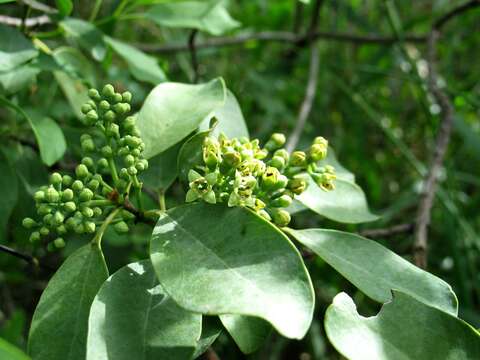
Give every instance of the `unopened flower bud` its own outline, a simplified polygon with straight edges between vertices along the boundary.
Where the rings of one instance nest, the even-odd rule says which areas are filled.
[[[304,179],[300,178],[294,178],[290,180],[289,179],[287,186],[287,188],[291,191],[296,195],[300,195],[305,190],[307,186],[307,182]]]
[[[262,188],[266,190],[268,190],[273,189],[277,182],[280,175],[280,173],[278,169],[274,167],[269,166],[263,174],[262,177]]]
[[[100,95],[98,91],[98,90],[92,88],[88,90],[88,95],[92,100],[96,100],[96,101],[100,100]]]
[[[110,84],[107,84],[103,87],[102,91],[102,95],[106,97],[112,97],[115,93],[114,87]]]
[[[128,224],[122,220],[114,225],[114,230],[118,233],[127,233],[129,230]]]
[[[89,218],[93,217],[94,213],[93,209],[89,207],[83,207],[81,211],[83,216],[87,218]]]
[[[73,181],[72,177],[68,175],[64,175],[62,178],[62,185],[66,187],[69,187],[71,185]]]
[[[64,219],[64,215],[59,211],[56,211],[53,218],[53,224],[57,226],[63,223],[65,218]]]
[[[94,233],[96,228],[96,226],[94,222],[90,221],[86,221],[83,225],[84,231],[87,233]]]
[[[327,148],[324,144],[315,143],[310,147],[309,152],[309,156],[314,162],[322,160],[326,157],[327,153]]]
[[[83,182],[79,180],[75,180],[72,185],[72,189],[76,192],[80,192],[83,188],[84,187]]]
[[[90,201],[93,197],[94,194],[93,193],[90,189],[86,188],[84,188],[81,192],[79,196],[80,201],[83,202]]]
[[[41,202],[41,201],[45,200],[45,195],[46,195],[44,191],[40,190],[36,192],[35,192],[34,196],[34,200],[37,202]]]
[[[292,198],[289,196],[284,194],[277,198],[272,201],[271,204],[274,207],[288,207],[292,202]]]
[[[294,151],[291,155],[289,164],[292,166],[304,166],[306,163],[306,156],[305,152],[301,151]]]
[[[69,201],[73,199],[74,195],[73,190],[68,188],[64,190],[61,195],[63,201]]]
[[[50,183],[53,185],[59,185],[62,181],[62,176],[58,172],[54,172],[54,173],[50,175]]]
[[[30,229],[37,225],[36,220],[35,222],[32,218],[26,217],[28,218],[24,218],[22,222],[23,227]]]
[[[283,157],[277,156],[275,156],[270,160],[269,165],[274,167],[280,170],[282,170],[285,166],[285,161]]]
[[[75,172],[76,176],[81,179],[82,179],[88,176],[89,175],[89,171],[86,165],[82,164],[80,164],[76,167]]]
[[[265,148],[270,151],[276,150],[284,145],[286,141],[285,135],[280,133],[274,133],[270,138],[265,145]]]
[[[50,203],[54,203],[59,201],[60,196],[57,190],[56,191],[53,187],[49,187],[46,191],[45,196],[46,201]]]
[[[282,210],[273,211],[273,220],[277,226],[278,225],[280,227],[284,227],[288,225],[290,223],[291,219],[291,217],[289,213],[285,210],[281,209]]]
[[[54,243],[53,241],[55,247],[59,249],[65,247],[65,242],[63,238],[60,237],[56,239],[55,238]]]
[[[107,168],[108,166],[108,160],[105,158],[100,158],[97,162],[97,166],[100,168]]]
[[[70,213],[74,212],[76,210],[76,206],[75,202],[71,201],[69,201],[65,203],[64,206],[65,211],[69,212]]]
[[[29,239],[30,242],[35,243],[39,241],[41,237],[39,232],[35,231],[36,232],[32,232]]]
[[[126,92],[122,93],[122,100],[127,103],[130,103],[132,99],[132,94],[128,91],[124,91]]]
[[[109,158],[113,156],[113,152],[111,147],[107,145],[103,147],[102,146],[101,152],[104,157]]]
[[[99,108],[104,111],[106,111],[110,109],[110,103],[108,101],[104,100],[102,100],[99,104]]]

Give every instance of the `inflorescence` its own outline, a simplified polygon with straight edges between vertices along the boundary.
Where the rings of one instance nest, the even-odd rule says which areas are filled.
[[[246,138],[236,139],[230,139],[221,134],[218,139],[210,136],[206,137],[203,144],[203,163],[188,172],[189,188],[186,197],[187,203],[200,199],[208,203],[226,203],[229,207],[238,206],[245,206],[255,211],[263,217],[281,227],[288,225],[290,221],[290,213],[284,209],[290,205],[295,195],[299,195],[308,187],[304,173],[308,173],[319,187],[326,191],[334,189],[335,172],[332,166],[317,166],[318,161],[322,160],[327,156],[328,141],[322,137],[316,137],[307,152],[295,151],[290,154],[286,149],[282,148],[286,141],[285,135],[278,133],[274,133],[262,149],[257,139],[250,141]]]
[[[22,225],[31,230],[30,241],[35,243],[47,236],[55,240],[47,245],[50,250],[63,247],[65,242],[62,236],[70,230],[78,234],[94,233],[97,225],[102,223],[111,211],[123,202],[132,187],[140,191],[142,184],[138,179],[138,173],[148,168],[148,161],[141,156],[145,148],[133,116],[128,116],[132,96],[130,92],[117,93],[112,85],[105,85],[101,92],[91,88],[88,93],[90,99],[81,109],[91,133],[85,133],[80,138],[83,157],[80,164],[76,167],[74,176],[53,173],[50,177],[49,185],[41,187],[35,194],[36,209],[39,220],[25,218]],[[130,229],[127,223],[136,217],[124,208],[112,222],[117,232],[126,232]]]

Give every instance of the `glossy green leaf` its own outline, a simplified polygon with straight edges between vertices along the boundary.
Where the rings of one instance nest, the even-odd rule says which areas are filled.
[[[342,165],[339,162],[335,154],[335,152],[330,146],[328,149],[327,156],[326,158],[318,162],[318,165],[321,166],[329,165],[334,167],[338,179],[340,179],[354,183],[355,181],[355,175],[347,169]]]
[[[225,98],[225,85],[223,79],[218,78],[204,84],[192,85],[168,82],[158,85],[150,92],[137,116],[137,123],[145,144],[144,157],[150,158],[164,151],[186,137],[197,128],[204,119],[211,116],[215,110],[224,104]]]
[[[202,148],[205,138],[209,135],[211,131],[207,130],[196,134],[189,138],[182,146],[180,150],[178,155],[177,166],[178,175],[180,180],[186,182],[188,177],[188,173],[190,169],[194,169],[198,165],[203,164],[203,157]]]
[[[0,103],[16,111],[16,112],[27,120],[32,128],[39,146],[40,153],[42,160],[46,165],[51,166],[62,157],[66,149],[66,141],[63,132],[57,123],[51,119],[33,112],[28,114],[19,107],[8,100],[4,98],[0,97]]]
[[[298,251],[285,235],[270,223],[245,208],[227,208],[223,206],[198,203],[175,208],[162,215],[153,232],[151,243],[151,260],[160,282],[164,288],[180,306],[191,311],[207,314],[231,314],[255,316],[267,320],[284,336],[292,338],[302,338],[308,330],[313,315],[314,297],[310,278]]]
[[[264,343],[267,338],[270,334],[272,329],[270,324],[259,318],[239,315],[220,315],[220,319],[222,323],[243,353],[248,354],[252,353],[259,349]]]
[[[217,317],[207,316],[203,316],[202,321],[202,333],[200,339],[198,340],[196,349],[192,357],[193,360],[198,357],[204,353],[215,341],[219,337],[222,332],[222,327],[220,322]]]
[[[103,41],[103,35],[101,31],[96,28],[94,24],[75,18],[69,18],[60,22],[60,25],[65,32],[67,36],[73,40],[86,51],[90,53],[95,60],[99,61],[103,60],[106,54],[106,47]]]
[[[70,15],[73,9],[73,4],[71,0],[55,0],[56,5],[59,11],[60,15],[65,16]]]
[[[53,57],[59,66],[70,76],[77,79],[85,79],[91,86],[95,85],[95,77],[96,77],[94,69],[92,65],[82,53],[77,49],[72,47],[62,46],[63,47],[56,48],[53,53]]]
[[[223,106],[218,108],[215,112],[214,115],[218,122],[211,134],[218,136],[220,133],[224,133],[227,137],[232,138],[249,137],[249,134],[243,114],[235,96],[231,91],[227,89],[225,102]],[[210,119],[206,118],[199,126],[199,131],[204,131],[210,128]]]
[[[18,183],[16,173],[7,160],[3,153],[0,152],[0,227],[0,243],[5,243],[7,230],[8,221],[16,204],[18,196]]]
[[[449,284],[437,277],[417,267],[376,242],[354,234],[334,230],[318,229],[294,230],[288,229],[289,233],[296,239],[314,252],[368,296],[375,300],[383,303],[391,300],[391,289],[399,290],[429,305],[454,315],[458,314],[458,304],[457,299]]]
[[[119,55],[127,62],[131,74],[138,80],[147,82],[156,85],[162,82],[166,81],[166,75],[160,67],[156,58],[148,55],[134,47],[122,42],[109,37],[104,37],[105,42]]]
[[[11,360],[26,360],[30,359],[26,354],[16,347],[8,342],[1,338],[0,339],[0,359]]]
[[[89,309],[95,296],[103,283],[108,278],[108,272],[102,252],[98,247],[87,244],[70,255],[51,279],[47,287],[43,292],[34,314],[29,335],[29,352],[35,360],[64,360],[85,359],[87,338]]]
[[[329,219],[340,222],[347,223],[360,223],[378,220],[378,216],[371,213],[368,206],[366,197],[361,188],[356,184],[340,179],[335,180],[335,190],[331,191],[324,191],[317,186],[310,176],[306,176],[308,183],[307,189],[300,195],[296,197],[301,203],[313,211]]]
[[[201,334],[202,316],[187,311],[181,308],[167,295],[159,284],[149,259],[138,262],[132,263],[122,268],[110,277],[100,289],[92,304],[90,312],[87,351],[87,360],[101,360],[105,359],[128,360],[140,358],[145,360],[152,359],[186,359],[191,358]]]
[[[4,72],[9,71],[22,64],[34,58],[38,55],[38,51],[33,46],[31,42],[17,29],[0,24],[0,72]]]
[[[38,68],[34,67],[29,64],[25,64],[15,68],[13,70],[6,72],[0,72],[0,88],[8,94],[12,94],[17,92],[31,85],[36,81],[36,77],[40,70]]]
[[[472,327],[460,319],[420,302],[406,294],[398,291],[393,291],[393,301],[384,305],[377,316],[367,318],[358,314],[353,300],[346,293],[341,293],[336,296],[327,310],[325,318],[325,327],[328,338],[339,352],[350,360],[416,360],[420,359],[471,360],[480,359],[480,334]]]
[[[64,72],[60,71],[55,71],[54,74],[55,78],[66,98],[71,107],[73,112],[77,118],[83,121],[84,115],[81,111],[81,106],[86,103],[89,99],[88,94],[88,90],[81,80],[71,78],[71,77]]]
[[[213,35],[220,35],[237,27],[241,24],[233,19],[227,11],[222,0],[209,0],[207,1],[190,1],[174,2],[159,4],[148,10],[145,15],[159,25],[162,26],[178,28],[189,28],[196,29],[207,32]]]

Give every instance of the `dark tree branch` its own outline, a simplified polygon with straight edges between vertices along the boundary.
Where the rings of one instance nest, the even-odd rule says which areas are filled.
[[[188,48],[190,53],[193,72],[193,83],[197,83],[198,81],[199,75],[198,68],[199,66],[197,56],[196,46],[195,42],[198,31],[197,29],[193,29],[190,34],[188,42]]]
[[[413,232],[414,228],[414,224],[410,223],[405,223],[403,224],[395,225],[387,228],[371,229],[367,229],[360,231],[359,235],[371,238],[379,238],[388,237],[400,234]]]
[[[40,263],[38,259],[30,255],[19,252],[18,251],[4,245],[0,245],[0,251],[8,254],[21,259],[32,265],[36,267],[38,267],[51,271],[55,270],[54,269],[44,264]]]
[[[230,46],[241,45],[249,41],[279,42],[296,44],[305,40],[305,35],[298,35],[292,32],[284,31],[265,31],[256,33],[247,33],[229,37],[221,37],[209,38],[201,42],[195,43],[196,51],[210,48],[214,48]],[[376,34],[357,34],[316,31],[312,36],[312,40],[319,40],[334,41],[352,43],[358,45],[390,45],[398,41],[396,37],[392,36],[384,36]],[[155,45],[147,44],[137,44],[136,46],[147,52],[156,53],[172,53],[184,51],[188,51],[189,47],[185,44],[178,43],[178,44]],[[405,35],[404,41],[415,43],[425,43],[427,38],[425,35]]]
[[[437,187],[438,175],[441,169],[448,146],[450,140],[454,118],[454,108],[448,96],[444,90],[439,87],[439,75],[436,68],[437,56],[437,43],[440,36],[440,31],[441,27],[454,17],[459,15],[479,5],[480,1],[470,1],[454,9],[435,22],[431,31],[428,37],[428,61],[429,67],[428,86],[430,91],[441,109],[439,130],[435,143],[435,148],[432,161],[425,179],[423,190],[416,218],[416,225],[414,235],[413,253],[415,265],[425,269],[427,265],[428,235],[428,228],[431,218],[431,211]]]

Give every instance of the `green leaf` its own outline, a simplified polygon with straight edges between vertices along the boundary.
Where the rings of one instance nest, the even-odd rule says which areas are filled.
[[[65,16],[70,15],[73,9],[73,4],[71,0],[55,0],[57,8],[58,8],[60,15]]]
[[[145,144],[144,157],[150,158],[164,151],[184,138],[194,131],[204,119],[211,116],[215,110],[224,104],[226,91],[223,79],[218,78],[204,84],[192,85],[168,82],[156,86],[147,97],[143,106],[137,116],[137,123]]]
[[[329,146],[326,158],[318,162],[318,166],[322,166],[329,165],[333,166],[338,179],[340,179],[353,183],[355,183],[355,175],[347,169],[340,164],[335,154],[335,151]]]
[[[222,332],[222,327],[219,319],[215,317],[203,316],[202,321],[202,331],[201,338],[198,340],[196,349],[192,357],[193,360],[198,357],[204,353],[215,341]]]
[[[19,349],[13,345],[4,340],[5,339],[0,338],[0,359],[11,360],[26,360],[31,359]]]
[[[148,55],[132,46],[109,37],[105,36],[104,39],[107,44],[119,55],[127,62],[131,74],[138,80],[147,82],[156,85],[165,81],[166,81],[166,75],[160,67],[156,58]]]
[[[34,314],[29,335],[29,352],[35,360],[62,360],[85,359],[86,350],[89,310],[93,300],[101,286],[108,276],[108,272],[102,252],[98,247],[87,244],[72,254],[62,265],[52,278],[41,297]]]
[[[335,180],[335,190],[331,191],[324,191],[317,186],[310,176],[306,176],[308,183],[308,187],[301,195],[297,196],[298,200],[313,211],[329,219],[340,222],[347,223],[360,223],[378,220],[378,217],[370,212],[365,195],[359,186],[353,183],[340,179]]]
[[[231,314],[255,316],[268,320],[283,336],[301,339],[308,330],[313,315],[314,297],[311,281],[298,251],[285,235],[270,223],[245,208],[227,208],[223,206],[198,203],[174,208],[161,216],[153,232],[151,243],[151,260],[160,282],[164,288],[180,306],[191,311],[212,315]]]
[[[90,53],[95,60],[101,61],[105,58],[106,52],[106,47],[103,41],[103,35],[101,31],[96,28],[94,24],[78,19],[69,18],[60,22],[61,28],[65,31],[66,35],[75,41],[81,47],[86,51]]]
[[[417,267],[376,242],[353,234],[334,230],[316,229],[296,230],[288,229],[287,231],[296,239],[314,252],[368,296],[373,299],[382,303],[391,300],[391,289],[399,290],[427,304],[456,316],[458,311],[458,304],[457,299],[449,284],[437,277]]]
[[[40,153],[42,160],[46,165],[51,166],[62,157],[66,149],[66,143],[65,138],[61,129],[55,121],[47,117],[39,115],[33,112],[28,114],[19,107],[8,100],[4,98],[0,97],[0,103],[16,111],[16,112],[27,120],[32,128],[39,146]]]
[[[26,62],[34,58],[38,55],[38,51],[35,49],[30,41],[26,39],[24,35],[17,29],[0,24],[0,44],[2,44],[0,48],[0,71],[4,72],[9,71]]]
[[[177,28],[189,28],[196,29],[207,32],[213,35],[220,35],[237,27],[241,24],[233,19],[227,11],[221,0],[212,0],[208,1],[190,1],[174,2],[159,4],[153,7],[146,12],[145,16],[149,18],[161,26]]]
[[[87,351],[87,360],[102,359],[130,360],[140,358],[145,360],[152,359],[186,359],[191,358],[201,334],[202,322],[202,316],[187,311],[181,308],[167,295],[159,284],[154,271],[149,260],[129,264],[118,271],[109,278],[100,289],[92,304],[90,312]]]
[[[14,68],[13,70],[6,72],[0,72],[0,84],[2,89],[8,94],[12,94],[24,89],[35,82],[37,74],[41,71],[37,68],[28,64]]]
[[[234,315],[220,315],[220,320],[243,353],[248,354],[252,353],[259,349],[260,347],[265,341],[270,334],[272,329],[270,324],[259,318],[246,316]]]
[[[393,301],[384,305],[377,316],[366,318],[359,315],[352,299],[346,293],[341,293],[336,296],[327,310],[325,318],[325,325],[327,336],[334,346],[342,355],[351,360],[410,360],[427,359],[472,360],[480,358],[480,335],[475,329],[465,322],[451,315],[416,300],[408,295],[398,291],[393,291]]]
[[[238,102],[233,93],[227,89],[225,102],[224,105],[216,110],[213,116],[218,120],[218,123],[212,132],[212,134],[217,136],[223,132],[227,137],[232,138],[249,137],[249,134],[247,126]],[[210,119],[206,117],[199,127],[200,131],[208,130],[210,127]]]
[[[211,133],[210,129],[196,134],[189,138],[182,146],[179,152],[178,156],[177,165],[176,165],[178,173],[179,179],[182,181],[187,182],[188,177],[188,173],[190,169],[194,169],[198,165],[203,164],[203,156],[202,149],[203,143],[205,139]]]
[[[81,111],[81,106],[86,103],[89,99],[88,94],[88,90],[81,80],[73,79],[65,73],[61,71],[55,71],[54,76],[57,82],[62,90],[76,117],[82,121],[84,121],[84,115]]]
[[[5,243],[7,230],[8,221],[16,204],[18,196],[18,183],[16,173],[11,167],[7,159],[1,151],[0,154],[0,227],[0,243]]]
[[[53,53],[53,57],[57,63],[68,75],[77,79],[85,79],[91,86],[95,86],[95,79],[96,77],[94,69],[92,65],[84,55],[77,49],[72,47],[62,46],[63,47],[56,48]]]

